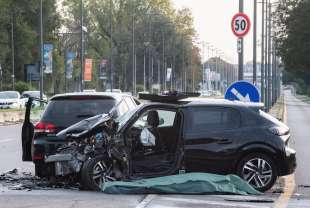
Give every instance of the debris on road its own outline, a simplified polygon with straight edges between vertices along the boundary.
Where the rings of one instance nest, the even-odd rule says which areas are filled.
[[[29,172],[22,172],[20,173],[16,168],[0,175],[0,185],[6,187],[10,190],[24,190],[28,191],[35,190],[48,190],[57,188],[68,189],[79,189],[79,184],[72,182],[68,181],[64,181],[50,180],[44,179],[34,176]]]

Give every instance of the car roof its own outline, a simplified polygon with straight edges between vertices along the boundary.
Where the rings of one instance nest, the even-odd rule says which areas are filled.
[[[257,108],[262,108],[264,107],[263,103],[244,102],[238,101],[232,101],[224,99],[209,98],[205,98],[196,97],[192,98],[188,98],[180,100],[179,101],[180,103],[184,103],[183,105],[184,107],[199,106],[215,106],[234,107],[238,107]]]
[[[125,96],[128,97],[132,97],[129,95],[120,93],[102,92],[73,92],[75,93],[71,93],[59,94],[55,95],[49,100],[63,99],[61,98],[76,97],[81,96],[86,97],[88,96],[93,97],[91,96],[107,98],[108,97],[116,100],[119,101]]]

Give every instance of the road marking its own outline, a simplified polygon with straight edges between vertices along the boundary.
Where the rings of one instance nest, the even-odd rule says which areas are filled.
[[[12,139],[3,139],[5,140],[0,140],[0,143],[4,143],[9,142],[14,140]]]
[[[292,175],[286,176],[284,178],[284,192],[282,193],[281,194],[275,203],[274,208],[286,208],[288,205],[288,203],[294,192],[295,188],[295,178],[293,173]],[[287,108],[285,98],[284,96],[284,111],[283,120],[286,125],[287,123]]]
[[[261,206],[249,204],[244,203],[240,204],[238,203],[232,204],[234,203],[230,202],[212,201],[208,200],[192,199],[168,197],[160,197],[159,200],[162,199],[169,201],[180,202],[188,203],[186,205],[190,206],[190,204],[194,205],[195,204],[199,204],[219,206],[231,207],[244,208],[269,208],[269,206]],[[154,206],[157,207],[166,207],[164,206]]]
[[[136,207],[137,208],[146,208],[148,205],[157,195],[153,194],[149,194],[151,195],[147,195]]]
[[[246,94],[246,96],[244,96],[238,92],[235,88],[232,88],[231,91],[231,93],[235,95],[240,101],[245,102],[251,102],[249,95],[250,94]]]

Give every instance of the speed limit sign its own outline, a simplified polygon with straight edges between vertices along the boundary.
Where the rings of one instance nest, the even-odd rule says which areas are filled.
[[[246,14],[242,13],[238,13],[232,18],[231,27],[233,32],[237,37],[241,38],[243,37],[249,32],[251,24],[250,21],[249,17]]]

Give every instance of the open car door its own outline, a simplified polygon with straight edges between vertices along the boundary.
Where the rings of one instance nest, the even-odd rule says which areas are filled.
[[[22,142],[22,160],[25,161],[32,161],[31,149],[32,147],[32,140],[34,132],[34,123],[38,121],[41,117],[41,115],[47,103],[46,101],[40,100],[35,98],[29,97],[28,102],[27,100],[26,105],[25,116],[22,128],[22,136],[21,134]]]

